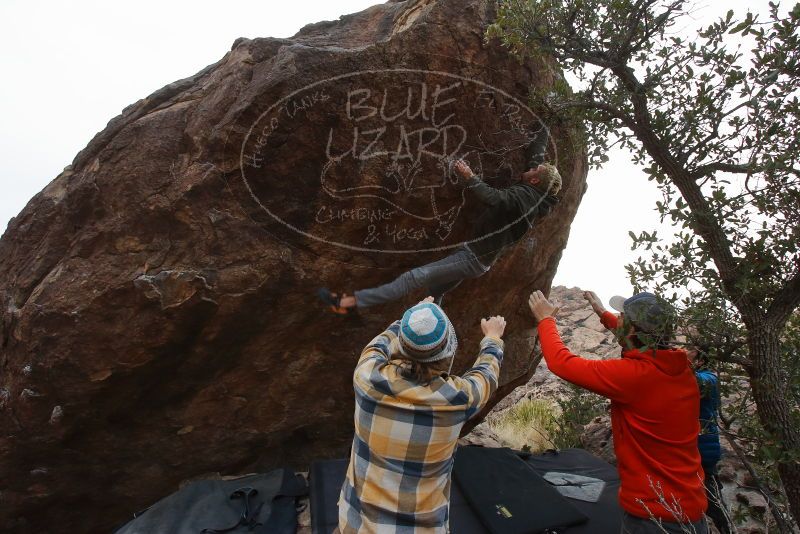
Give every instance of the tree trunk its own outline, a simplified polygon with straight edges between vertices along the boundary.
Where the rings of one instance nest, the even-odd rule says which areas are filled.
[[[782,374],[780,362],[781,353],[780,331],[762,323],[748,324],[749,336],[748,340],[752,363],[750,371],[751,384],[760,422],[767,431],[778,440],[782,451],[796,452],[800,450],[800,429],[792,422],[792,404],[786,396],[787,383]],[[778,471],[787,496],[791,513],[796,524],[800,518],[800,462],[791,459],[778,462]]]

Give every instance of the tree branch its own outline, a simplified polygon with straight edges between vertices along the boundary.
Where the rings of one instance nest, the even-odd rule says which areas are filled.
[[[619,109],[602,102],[587,98],[582,100],[575,100],[561,103],[555,111],[572,110],[591,110],[600,111],[609,115],[609,117],[619,120],[630,129],[635,125],[634,119]]]
[[[731,354],[724,353],[715,357],[716,360],[724,362],[738,365],[746,369],[750,369],[752,367],[752,363],[749,359]]]
[[[628,92],[633,105],[635,123],[632,130],[654,162],[659,165],[670,178],[686,201],[694,217],[694,231],[702,237],[717,268],[724,289],[735,305],[740,306],[744,300],[751,304],[749,297],[740,290],[738,282],[740,277],[738,263],[733,256],[727,236],[719,221],[714,216],[706,198],[688,170],[670,153],[667,143],[660,139],[653,129],[647,99],[642,85],[636,77],[633,69],[626,65],[618,65],[611,69]]]
[[[638,0],[631,8],[630,14],[628,18],[627,31],[625,36],[620,41],[621,45],[620,52],[617,57],[621,60],[627,60],[630,56],[635,48],[633,44],[633,39],[637,30],[644,20],[645,22],[647,17],[643,17],[641,11],[644,4],[644,0]],[[648,2],[648,6],[653,2]]]
[[[750,165],[733,164],[720,162],[715,162],[699,166],[691,173],[692,178],[699,179],[717,172],[725,172],[735,174],[753,174],[762,171],[762,167]]]

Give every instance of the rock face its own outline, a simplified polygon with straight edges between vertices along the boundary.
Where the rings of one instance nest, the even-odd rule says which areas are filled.
[[[362,347],[424,293],[347,318],[325,313],[312,296],[319,285],[349,289],[386,282],[410,266],[442,257],[470,235],[470,223],[479,207],[453,176],[448,161],[461,155],[498,187],[522,169],[528,128],[537,118],[525,105],[530,87],[549,87],[559,74],[545,59],[520,63],[483,35],[494,14],[493,2],[478,0],[409,0],[379,5],[336,21],[309,25],[291,39],[239,39],[220,61],[127,107],[10,223],[0,245],[0,524],[20,532],[104,532],[176,488],[180,481],[208,473],[236,474],[285,465],[303,467],[313,458],[345,455],[352,435],[352,367]],[[571,132],[554,125],[548,155],[566,179],[560,204],[483,278],[464,282],[445,302],[462,341],[456,372],[471,364],[480,335],[479,317],[502,312],[509,321],[504,381],[526,368],[534,334],[525,303],[531,289],[548,289],[585,186],[585,156]]]

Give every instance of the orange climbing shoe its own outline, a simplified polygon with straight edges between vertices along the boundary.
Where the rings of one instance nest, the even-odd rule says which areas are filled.
[[[348,315],[354,308],[352,307],[345,307],[341,306],[341,299],[347,295],[343,293],[341,295],[332,292],[326,288],[320,288],[317,292],[318,298],[324,303],[328,305],[331,312],[341,315]]]

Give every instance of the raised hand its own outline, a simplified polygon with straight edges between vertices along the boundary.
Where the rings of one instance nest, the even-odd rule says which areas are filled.
[[[529,298],[529,307],[536,320],[540,321],[548,317],[555,317],[559,309],[547,300],[544,296],[542,292],[537,290],[532,293]]]
[[[594,311],[597,315],[601,315],[606,312],[606,310],[601,301],[599,297],[592,291],[585,291],[583,294],[584,297],[591,306]]]
[[[494,316],[487,319],[481,319],[481,329],[484,335],[484,336],[501,337],[503,336],[506,325],[506,320],[501,316]]]
[[[453,169],[463,178],[468,179],[473,177],[474,173],[469,166],[464,160],[459,160],[455,162]]]

